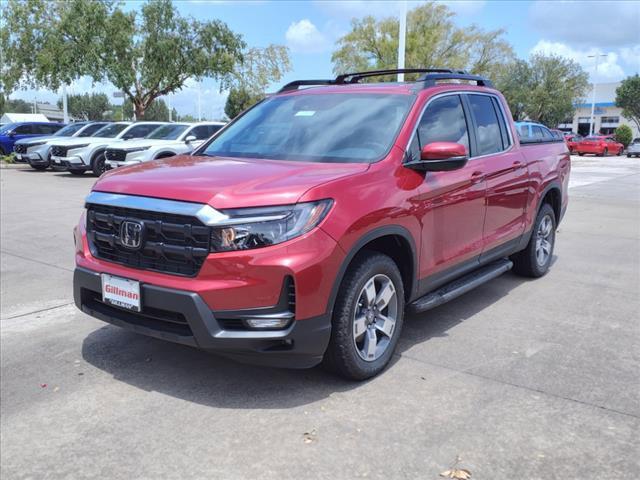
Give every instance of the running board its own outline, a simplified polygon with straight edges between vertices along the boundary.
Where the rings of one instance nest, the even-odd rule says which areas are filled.
[[[415,313],[419,312],[423,312],[441,305],[501,275],[513,267],[513,262],[507,259],[503,259],[491,263],[478,269],[443,286],[438,289],[427,294],[411,303],[409,306],[410,311]]]

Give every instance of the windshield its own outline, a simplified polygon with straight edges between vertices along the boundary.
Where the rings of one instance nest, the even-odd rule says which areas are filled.
[[[188,127],[188,125],[178,124],[168,124],[170,125],[165,125],[158,128],[145,137],[147,139],[170,140],[174,140],[178,138]]]
[[[87,125],[86,123],[77,123],[75,124],[71,124],[57,131],[54,135],[55,136],[71,136],[81,129]]]
[[[124,124],[111,124],[102,128],[96,132],[93,136],[98,137],[114,138],[123,130],[130,125]]]
[[[357,162],[370,163],[381,159],[390,149],[401,126],[414,100],[414,96],[395,94],[338,93],[334,94],[313,94],[273,97],[256,106],[215,137],[199,154],[214,156],[241,157],[322,162]]]

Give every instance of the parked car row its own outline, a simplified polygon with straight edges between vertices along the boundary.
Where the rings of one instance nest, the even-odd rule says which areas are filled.
[[[517,131],[519,135],[521,143],[537,143],[551,141],[554,139],[563,138],[570,152],[580,155],[589,154],[594,154],[600,156],[606,156],[610,154],[617,155],[622,155],[624,152],[624,145],[616,140],[614,136],[610,135],[594,135],[585,137],[571,132],[563,132],[559,130],[551,129],[541,124],[532,122],[515,122]],[[629,157],[633,155],[640,155],[640,151],[636,153],[627,154]],[[640,146],[633,149],[637,148],[640,150]]]
[[[627,157],[633,157],[631,156],[640,157],[640,137],[637,138],[633,139],[632,143],[628,146],[627,151]]]
[[[4,124],[0,128],[0,154],[7,155],[13,151],[15,143],[20,140],[54,134],[66,125],[62,123],[48,122],[17,122]]]
[[[187,154],[220,129],[225,124],[220,122],[179,123],[157,122],[78,122],[66,126],[57,130],[53,135],[23,138],[15,141],[13,148],[18,162],[29,163],[31,167],[37,170],[44,170],[51,166],[66,170],[75,175],[80,175],[89,170],[97,176],[112,168],[164,158],[179,154]]]

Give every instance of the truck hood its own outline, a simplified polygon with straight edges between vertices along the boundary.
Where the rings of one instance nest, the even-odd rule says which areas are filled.
[[[342,177],[367,171],[369,164],[359,163],[321,163],[216,157],[210,157],[182,155],[110,171],[103,175],[93,187],[93,191],[145,196],[208,204],[219,209],[292,204],[297,202],[304,193],[311,188]]]

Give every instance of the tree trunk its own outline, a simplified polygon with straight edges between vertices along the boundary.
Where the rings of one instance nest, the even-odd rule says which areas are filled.
[[[134,108],[136,122],[144,119],[144,117],[146,106],[141,103],[137,102],[135,103],[134,104]]]

